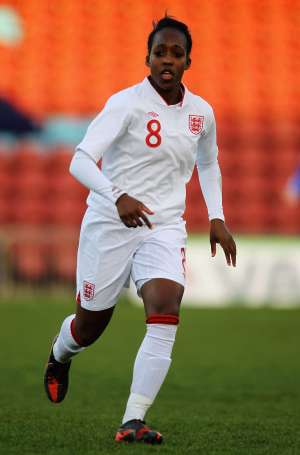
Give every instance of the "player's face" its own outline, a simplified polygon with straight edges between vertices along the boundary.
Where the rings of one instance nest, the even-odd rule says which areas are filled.
[[[186,50],[186,36],[181,32],[172,28],[165,28],[155,34],[150,54],[147,58],[147,63],[151,71],[151,77],[160,89],[164,91],[170,91],[179,87],[184,71],[189,67],[190,63]]]

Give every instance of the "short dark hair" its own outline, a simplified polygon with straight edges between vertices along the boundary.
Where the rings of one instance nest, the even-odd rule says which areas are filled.
[[[186,44],[187,42],[186,49],[187,55],[189,55],[191,51],[192,47],[192,39],[191,34],[186,24],[175,19],[171,16],[167,15],[158,21],[153,21],[153,31],[149,34],[147,46],[148,46],[148,53],[150,54],[152,47],[155,34],[165,28],[173,28],[181,32],[185,35],[186,39]]]

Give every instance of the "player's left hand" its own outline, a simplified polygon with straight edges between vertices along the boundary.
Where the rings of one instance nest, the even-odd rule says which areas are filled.
[[[225,224],[221,219],[213,219],[210,223],[210,235],[211,253],[213,258],[216,254],[216,245],[218,242],[221,246],[224,252],[228,266],[236,266],[236,245],[234,240],[231,234]]]

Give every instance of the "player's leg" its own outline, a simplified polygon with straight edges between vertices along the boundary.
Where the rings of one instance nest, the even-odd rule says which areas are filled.
[[[104,331],[110,320],[118,297],[128,278],[130,272],[132,253],[130,249],[130,238],[125,238],[128,230],[120,224],[108,225],[103,226],[97,219],[97,214],[88,210],[83,220],[78,251],[77,268],[77,306],[76,315],[72,314],[63,321],[58,337],[54,341],[46,369],[44,380],[46,392],[50,400],[57,403],[63,400],[66,394],[68,386],[68,373],[72,357],[80,352],[95,341]],[[120,228],[127,231],[121,235],[124,241],[120,244]]]
[[[78,304],[76,314],[69,316],[64,320],[59,333],[52,344],[50,353],[44,377],[44,383],[46,392],[49,400],[55,403],[59,403],[64,399],[68,389],[69,377],[69,371],[72,357],[80,352],[95,341],[103,332],[107,326],[111,318],[114,308],[112,307],[102,311],[89,311],[84,309]]]
[[[185,231],[177,229],[155,234],[145,242],[144,246],[137,252],[136,264],[138,264],[134,271],[134,276],[145,306],[147,328],[145,337],[138,352],[134,366],[131,390],[123,420],[123,424],[116,435],[116,440],[132,440],[142,438],[146,438],[145,442],[159,443],[163,439],[159,433],[151,431],[139,430],[137,437],[133,426],[144,420],[144,416],[157,395],[170,367],[172,349],[174,344],[179,318],[179,311],[184,289],[184,271],[182,254],[185,242]],[[163,277],[148,279],[144,277],[154,275]]]
[[[80,304],[77,304],[76,313],[69,316],[63,321],[59,334],[53,347],[53,353],[56,360],[62,363],[68,362],[72,357],[82,350],[96,341],[104,331],[110,321],[115,307],[114,306],[100,311],[92,311],[82,308]]]
[[[155,315],[171,315],[179,317],[180,307],[184,291],[184,287],[182,284],[169,279],[161,278],[156,278],[145,282],[140,291],[144,304],[146,316],[147,320],[149,318],[153,319]]]
[[[161,387],[168,372],[171,362],[171,356],[176,334],[179,317],[179,310],[184,288],[181,284],[165,279],[152,279],[144,284],[141,290],[141,294],[145,305],[147,330],[146,334],[137,354],[134,365],[131,391],[121,426],[116,435],[116,441],[128,441],[141,440],[146,443],[157,444],[162,443],[162,435],[158,432],[150,429],[144,422],[145,414],[154,401]]]
[[[73,325],[73,332],[74,336],[78,341],[81,346],[86,347],[90,345],[96,341],[102,334],[106,328],[110,321],[114,310],[115,306],[105,309],[101,311],[91,311],[84,308],[79,304],[77,307]]]

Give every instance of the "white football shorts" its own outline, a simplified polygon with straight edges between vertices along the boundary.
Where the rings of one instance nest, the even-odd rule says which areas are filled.
[[[84,216],[81,227],[77,259],[77,297],[80,292],[80,301],[83,308],[93,311],[100,311],[114,306],[123,288],[129,286],[131,276],[139,292],[144,283],[154,278],[166,278],[185,285],[185,263],[186,233],[185,224],[183,220],[175,224],[154,227],[151,231],[147,226],[132,228],[128,228],[121,222],[103,219],[102,215],[89,207]]]

